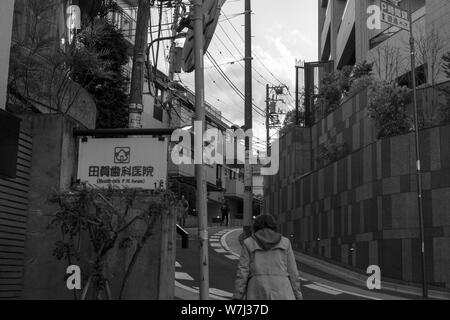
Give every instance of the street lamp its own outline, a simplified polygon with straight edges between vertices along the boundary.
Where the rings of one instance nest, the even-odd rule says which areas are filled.
[[[411,1],[409,1],[409,21],[410,43],[411,69],[413,96],[414,119],[415,147],[416,165],[417,185],[418,205],[419,223],[420,231],[421,253],[422,277],[423,298],[428,298],[428,289],[426,269],[425,251],[423,207],[423,199],[422,180],[421,169],[419,128],[418,115],[417,94],[416,81],[415,58],[416,53],[415,50],[415,43],[412,24],[413,24],[412,16]]]

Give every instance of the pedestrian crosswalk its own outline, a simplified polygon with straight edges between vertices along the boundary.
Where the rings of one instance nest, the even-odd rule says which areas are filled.
[[[186,286],[185,284],[194,283],[195,279],[188,274],[184,272],[178,272],[178,270],[175,274],[175,284],[179,287],[193,293],[199,293],[199,287],[193,286]],[[210,288],[209,293],[210,291],[211,298],[218,300],[229,300],[233,297],[233,293],[218,289],[214,288]],[[175,262],[175,267],[179,270],[183,268],[179,262]],[[178,281],[182,281],[184,284],[182,284]]]
[[[224,237],[232,231],[233,230],[223,230],[219,232],[218,232],[211,236],[209,240],[211,248],[217,253],[225,255],[224,256],[224,257],[230,260],[234,261],[239,260],[239,256],[230,251],[226,246],[224,246],[225,241]]]

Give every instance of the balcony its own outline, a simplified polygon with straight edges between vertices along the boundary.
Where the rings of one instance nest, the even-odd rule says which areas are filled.
[[[225,192],[225,196],[231,198],[243,199],[244,195],[244,183],[242,179],[231,179],[227,176],[225,186],[226,190]]]
[[[196,187],[195,169],[195,165],[185,164],[180,165],[176,165],[169,159],[168,168],[168,173],[171,178]],[[209,164],[204,166],[206,173],[206,179],[208,192],[219,192],[223,191],[223,181],[217,178],[217,165],[210,166]]]
[[[112,13],[110,14],[110,18],[114,25],[120,30],[121,30],[126,39],[130,42],[131,46],[135,45],[134,44],[136,28],[136,21],[133,17],[135,9],[129,8],[122,8],[123,10],[122,12]]]

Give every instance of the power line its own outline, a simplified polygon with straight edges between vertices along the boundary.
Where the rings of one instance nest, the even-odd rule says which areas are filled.
[[[277,78],[272,72],[258,56],[253,50],[252,52],[255,57],[259,62],[268,72],[277,82],[283,85],[285,84]],[[241,40],[244,42],[244,40],[242,36],[236,28],[228,17],[226,13],[222,10],[221,12],[225,17],[228,22],[232,27]]]
[[[244,56],[241,51],[236,45],[221,24],[219,24],[219,26],[222,31],[228,39],[233,46],[238,52],[241,56]],[[258,75],[263,80],[270,84],[271,82],[265,78],[253,65],[252,68]],[[228,47],[223,42],[218,36],[216,33],[217,40],[218,39],[229,53],[233,56],[233,55]],[[265,84],[254,78],[255,82],[256,81],[260,84],[265,87]],[[239,64],[244,68],[245,68],[241,63]]]
[[[209,52],[206,53],[206,54],[208,58],[216,67],[216,69],[219,73],[226,81],[230,86],[238,95],[240,97],[245,101],[245,96],[229,78],[221,68]],[[264,111],[257,106],[252,101],[252,103],[254,107],[253,109],[262,116],[265,117],[265,111]]]

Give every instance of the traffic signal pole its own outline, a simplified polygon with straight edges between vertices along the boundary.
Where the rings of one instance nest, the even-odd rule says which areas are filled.
[[[206,125],[205,118],[205,102],[204,79],[204,47],[203,0],[193,0],[195,17],[194,20],[194,44],[195,66],[195,120],[201,123],[201,128],[199,132],[195,132],[195,158],[202,161],[195,165],[196,184],[197,188],[196,193],[196,206],[198,214],[198,219],[199,225],[198,234],[200,250],[200,300],[209,300],[209,266],[208,243],[207,214],[207,190],[205,170],[203,162],[203,137]]]

